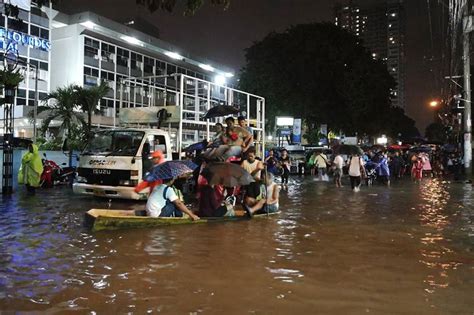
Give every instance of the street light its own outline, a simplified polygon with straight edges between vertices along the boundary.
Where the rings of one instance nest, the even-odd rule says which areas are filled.
[[[439,101],[435,100],[431,100],[433,101],[430,101],[429,106],[435,108],[433,107],[437,107],[439,105]]]

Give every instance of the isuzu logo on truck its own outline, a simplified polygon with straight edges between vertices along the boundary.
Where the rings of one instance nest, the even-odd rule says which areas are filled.
[[[102,175],[109,175],[111,174],[111,170],[105,169],[93,169],[93,174]]]

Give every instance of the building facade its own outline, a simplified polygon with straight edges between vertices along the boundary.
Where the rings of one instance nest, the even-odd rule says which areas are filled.
[[[50,90],[51,50],[50,39],[51,41],[51,17],[52,13],[49,7],[38,8],[33,0],[30,6],[18,7],[18,19],[6,16],[6,4],[0,3],[0,55],[2,60],[1,67],[5,65],[5,57],[18,68],[24,77],[17,90],[17,96],[15,100],[14,117],[15,135],[26,137],[31,127],[31,123],[27,117],[28,114],[35,104],[36,94],[36,86],[38,91],[38,99],[44,98]],[[3,110],[0,113],[0,119],[3,119]],[[3,121],[0,127],[0,131],[3,131]],[[14,5],[16,1],[9,1]],[[37,66],[38,72],[35,71]]]
[[[82,86],[97,86],[102,80],[109,84],[110,90],[107,96],[102,100],[100,105],[105,117],[112,117],[118,106],[120,99],[130,100],[134,107],[159,105],[155,101],[162,99],[168,103],[175,103],[171,95],[151,95],[143,83],[158,84],[165,86],[172,87],[178,84],[173,78],[167,76],[176,73],[183,74],[213,82],[214,76],[229,77],[233,76],[232,70],[200,58],[187,54],[178,48],[157,38],[139,31],[126,25],[108,19],[90,12],[84,12],[69,16],[62,14],[56,15],[52,30],[52,58],[54,62],[51,69],[51,90],[69,84],[76,84]],[[138,84],[131,86],[123,86],[121,91],[120,82],[130,78],[135,78]],[[102,119],[101,124],[109,124],[107,119]],[[156,76],[164,77],[157,82]]]
[[[103,80],[109,85],[110,91],[100,104],[103,114],[94,117],[93,122],[96,126],[112,126],[112,117],[116,114],[120,98],[127,100],[135,107],[155,105],[160,100],[168,104],[176,103],[171,92],[151,96],[144,83],[152,77],[163,76],[153,84],[165,87],[177,86],[178,82],[170,75],[178,73],[209,81],[226,80],[231,81],[234,75],[232,69],[219,65],[204,58],[194,56],[178,48],[151,35],[140,32],[136,28],[109,19],[91,12],[68,15],[48,7],[39,8],[32,2],[29,8],[20,8],[19,13],[20,22],[13,22],[2,13],[0,20],[0,50],[2,58],[13,31],[20,40],[16,46],[18,53],[18,66],[23,68],[25,79],[18,88],[14,117],[15,136],[33,137],[33,128],[28,113],[33,110],[35,103],[35,75],[34,66],[38,66],[38,99],[42,100],[50,91],[72,84],[87,87],[96,86]],[[33,42],[29,46],[26,36],[49,42],[46,47],[36,47]],[[120,88],[120,81],[136,77],[135,86],[127,86]],[[4,6],[0,4],[1,13],[5,12]],[[61,123],[53,121],[52,127]],[[0,134],[4,126],[0,125]],[[40,117],[37,126],[42,122]]]
[[[405,109],[405,17],[403,0],[386,0],[375,4],[362,6],[353,1],[349,1],[346,5],[337,5],[334,10],[335,16],[335,24],[353,34],[359,37],[363,40],[364,46],[368,48],[374,59],[378,59],[383,61],[387,64],[387,69],[395,80],[397,84],[396,88],[392,91],[391,105]]]

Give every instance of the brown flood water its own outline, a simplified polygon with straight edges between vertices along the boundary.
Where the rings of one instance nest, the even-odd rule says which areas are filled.
[[[39,191],[35,197],[27,197],[21,192],[11,199],[3,199],[0,208],[0,311],[31,311],[57,313],[71,312],[97,314],[131,313],[198,314],[358,314],[362,313],[391,314],[473,314],[474,308],[474,223],[474,192],[472,186],[429,179],[418,185],[405,180],[390,187],[374,186],[353,194],[347,186],[338,190],[330,184],[295,178],[286,192],[282,192],[281,203],[282,213],[276,217],[237,222],[91,233],[82,227],[84,211],[92,207],[106,207],[107,201],[74,196],[66,189],[57,188],[47,191]],[[137,208],[140,204],[114,202],[112,208]]]

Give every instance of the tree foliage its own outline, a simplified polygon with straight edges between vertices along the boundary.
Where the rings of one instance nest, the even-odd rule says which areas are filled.
[[[242,89],[266,97],[266,114],[271,125],[276,115],[291,115],[304,118],[308,126],[316,126],[326,123],[331,130],[342,131],[347,134],[360,134],[375,135],[389,128],[387,124],[388,116],[392,114],[389,91],[395,87],[395,82],[388,72],[384,63],[373,59],[371,55],[360,43],[360,39],[329,23],[316,23],[293,26],[281,33],[272,32],[261,41],[254,44],[246,50],[246,64],[241,73],[240,85]]]
[[[207,2],[213,5],[222,6],[224,10],[228,8],[230,4],[230,0],[165,0],[135,0],[136,4],[137,5],[145,7],[151,12],[154,12],[158,10],[164,10],[162,11],[172,12],[175,8],[180,3],[184,4],[184,15],[194,15],[197,10],[198,10]],[[36,0],[39,7],[49,4],[50,0]],[[63,0],[51,0],[52,4],[58,4]],[[133,0],[129,1],[133,3]]]
[[[445,142],[446,140],[446,132],[445,128],[442,124],[438,122],[434,122],[427,126],[425,130],[425,136],[429,142]]]
[[[92,114],[100,114],[101,112],[99,105],[100,100],[109,92],[110,88],[107,82],[101,80],[101,83],[97,86],[87,88],[76,86],[78,87],[74,87],[76,100],[78,104],[81,108],[87,115],[87,128],[86,133],[88,138],[90,139],[92,126]]]
[[[59,88],[47,95],[43,102],[51,101],[48,106],[38,106],[38,114],[45,113],[45,117],[42,122],[41,131],[44,134],[54,120],[61,122],[60,127],[60,134],[65,136],[73,133],[73,129],[79,126],[86,127],[86,123],[81,112],[79,110],[77,92],[77,87],[74,85],[69,85],[63,88]]]
[[[178,3],[184,3],[185,7],[184,15],[192,15],[203,6],[206,2],[206,0],[185,0],[181,1],[175,0],[136,0],[137,4],[147,7],[151,12],[153,12],[159,9],[170,12],[172,12],[175,8]],[[230,4],[230,0],[208,0],[207,2],[213,5],[223,6],[226,10]]]
[[[409,139],[419,137],[421,132],[416,128],[414,120],[405,115],[405,113],[403,109],[396,107],[391,107],[388,113],[385,118],[384,126],[381,130],[381,133],[385,134],[393,138]]]

